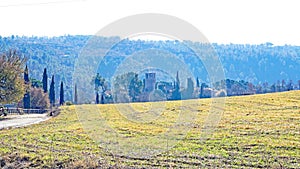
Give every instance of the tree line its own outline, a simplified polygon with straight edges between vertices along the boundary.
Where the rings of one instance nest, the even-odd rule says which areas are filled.
[[[95,86],[95,104],[116,103],[141,102],[154,101],[179,100],[194,99],[201,98],[222,97],[235,96],[259,94],[268,93],[289,91],[292,90],[300,90],[300,79],[296,85],[290,80],[288,84],[283,80],[270,85],[266,83],[255,85],[253,83],[242,80],[238,81],[229,79],[222,80],[210,85],[204,82],[200,82],[200,78],[193,79],[188,77],[186,80],[186,87],[182,87],[179,78],[179,72],[177,72],[175,82],[169,82],[161,81],[155,83],[153,90],[147,92],[145,80],[140,79],[138,74],[133,72],[128,72],[117,76],[112,82],[106,81],[98,72],[92,82]],[[107,86],[112,86],[113,90]]]
[[[276,86],[278,81],[284,79],[288,84],[291,79],[295,84],[300,79],[299,70],[300,72],[299,59],[300,47],[291,45],[276,46],[271,43],[257,44],[221,44],[213,43],[212,45],[220,59],[225,73],[228,79],[238,80],[242,79],[256,85],[260,84],[263,88],[263,83],[268,82],[270,87],[275,82]],[[30,77],[34,79],[40,79],[41,73],[46,66],[49,74],[55,74],[54,80],[57,82],[64,81],[64,91],[66,100],[74,100],[74,87],[72,87],[74,82],[73,76],[76,58],[78,59],[80,51],[87,43],[91,36],[74,35],[74,36],[67,35],[58,37],[30,37],[22,36],[0,37],[0,53],[5,52],[12,48],[16,49],[28,58],[26,63],[30,69]],[[192,68],[194,77],[201,77],[208,85],[208,77],[204,67],[199,60],[195,60],[194,53],[186,46],[186,42],[170,41],[152,41],[132,40],[126,39],[115,45],[107,55],[107,60],[100,66],[99,71],[103,78],[110,79],[118,66],[126,57],[131,55],[135,52],[142,50],[153,49],[159,49],[170,52],[175,55],[186,63]],[[112,42],[117,37],[99,37],[100,44],[97,48],[103,48]],[[191,44],[203,48],[202,44],[196,42]],[[59,84],[55,86],[55,92],[59,94]],[[85,74],[81,76],[93,76],[90,74]],[[78,85],[79,89],[82,86]]]
[[[188,78],[186,88],[182,87],[177,71],[176,77],[174,82],[159,82],[153,83],[153,91],[147,93],[145,81],[141,80],[138,74],[133,72],[128,72],[115,78],[113,83],[107,81],[98,72],[93,79],[95,94],[95,103],[97,104],[126,102],[175,100],[201,98],[231,96],[255,94],[279,92],[294,90],[300,89],[300,80],[295,83],[291,80],[287,82],[284,79],[270,84],[266,82],[255,85],[253,83],[242,80],[239,81],[228,79],[223,80],[214,84],[208,84],[201,80],[197,77],[196,79]],[[43,109],[58,105],[63,105],[65,102],[64,82],[62,80],[59,88],[60,90],[59,97],[56,97],[55,86],[55,76],[51,75],[51,80],[48,91],[48,80],[47,68],[44,68],[41,81],[34,78],[30,78],[29,74],[30,70],[26,63],[27,59],[16,51],[11,50],[8,52],[0,55],[0,103],[3,104],[15,102],[20,107],[27,108],[39,108]],[[77,86],[75,83],[74,88],[74,103],[78,104],[78,95]],[[110,90],[113,85],[114,91]],[[150,99],[150,94],[152,94],[152,100]]]
[[[43,74],[42,81],[29,77],[29,69],[26,63],[26,58],[20,54],[15,51],[10,50],[9,52],[1,54],[0,57],[0,103],[5,104],[16,103],[18,107],[21,107],[25,109],[36,108],[41,109],[45,109],[56,105],[55,91],[54,88],[55,83],[54,79],[54,75],[52,75],[50,87],[48,93],[48,79],[47,70],[45,67]],[[63,105],[65,103],[64,98],[64,86],[61,80],[60,88],[59,105]],[[23,79],[21,75],[21,74],[23,74]]]

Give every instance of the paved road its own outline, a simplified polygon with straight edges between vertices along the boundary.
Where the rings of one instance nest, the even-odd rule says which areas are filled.
[[[0,120],[0,129],[8,128],[13,127],[20,127],[29,125],[41,122],[49,119],[51,117],[47,116],[47,113],[43,114],[33,114],[15,115],[9,115]]]

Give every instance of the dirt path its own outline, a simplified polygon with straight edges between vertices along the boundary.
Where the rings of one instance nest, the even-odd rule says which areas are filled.
[[[16,115],[9,115],[1,119],[0,117],[0,129],[8,128],[13,127],[20,127],[29,125],[39,123],[43,121],[47,120],[52,117],[47,116],[47,113],[43,113],[45,114],[34,114]]]

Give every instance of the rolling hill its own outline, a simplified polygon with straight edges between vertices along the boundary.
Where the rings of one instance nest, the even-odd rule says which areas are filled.
[[[201,82],[210,83],[210,78],[207,72],[208,68],[203,65],[203,61],[210,58],[205,51],[207,46],[196,42],[176,41],[149,41],[122,39],[115,37],[96,37],[97,43],[91,43],[93,36],[81,35],[67,35],[58,37],[22,37],[18,36],[4,37],[0,37],[0,52],[6,52],[10,49],[15,49],[28,58],[28,63],[30,77],[40,80],[42,79],[43,68],[47,68],[48,76],[55,75],[55,82],[58,84],[63,80],[65,85],[65,99],[72,101],[74,85],[76,78],[85,79],[85,84],[89,85],[92,78],[98,72],[109,81],[122,63],[128,58],[132,56],[143,56],[144,52],[148,50],[154,50],[151,54],[161,58],[165,57],[167,61],[163,61],[166,70],[172,67],[172,62],[167,64],[170,60],[179,59],[190,71],[194,79],[199,78]],[[291,81],[295,86],[298,86],[300,67],[300,47],[290,45],[276,46],[271,43],[259,44],[221,44],[213,43],[208,46],[214,47],[215,54],[219,57],[226,79],[241,80],[255,84],[266,84],[270,85],[280,83],[284,80],[286,84]],[[194,51],[188,46],[195,46],[204,49],[203,58],[199,60]],[[85,91],[89,95],[88,100],[83,102],[92,102],[94,94],[92,86],[90,91],[79,85],[79,90]],[[81,72],[79,77],[74,75],[75,70]],[[55,85],[56,93],[59,93],[59,84]],[[105,57],[99,57],[100,53],[105,53]],[[185,79],[181,79],[181,83],[185,82]],[[105,51],[108,47],[110,51]],[[84,53],[87,49],[88,53]],[[86,66],[79,66],[83,64]],[[112,48],[109,47],[113,44]]]

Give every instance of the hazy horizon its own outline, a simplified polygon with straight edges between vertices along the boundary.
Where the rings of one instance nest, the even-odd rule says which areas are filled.
[[[21,38],[23,37],[32,38],[32,37],[35,38],[35,37],[40,38],[55,38],[67,36],[93,36],[95,35],[83,34],[71,34],[57,35],[49,36],[43,35],[45,36],[32,35],[28,36],[24,35],[17,35],[11,34],[13,35],[1,36],[0,34],[0,37],[5,38],[10,38],[13,36],[17,36]],[[271,43],[273,47],[274,46],[300,46],[300,45],[288,44],[274,44],[274,43],[270,41],[265,41],[267,42],[255,43],[240,43],[226,42],[222,43],[218,42],[209,42],[210,44],[227,45],[233,44],[234,45],[261,45]],[[177,39],[160,38],[156,38],[150,37],[151,38],[145,37],[147,38],[126,38],[132,41],[136,41],[140,40],[143,41],[151,41],[155,42],[164,41],[176,41]],[[106,38],[115,37],[117,36],[112,36],[108,37],[105,36]],[[182,40],[179,41],[182,42]],[[194,42],[196,41],[191,41]],[[104,37],[103,35],[102,37]],[[118,35],[117,37],[119,37]],[[185,41],[184,39],[183,41]]]

